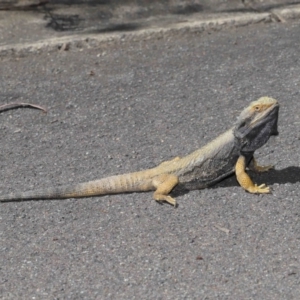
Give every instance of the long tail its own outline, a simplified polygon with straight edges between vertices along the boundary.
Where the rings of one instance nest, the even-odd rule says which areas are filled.
[[[75,198],[88,197],[100,195],[120,193],[124,192],[145,191],[154,190],[151,177],[147,176],[146,171],[126,174],[113,176],[93,181],[73,185],[67,186],[62,186],[55,188],[51,188],[17,193],[13,193],[6,195],[0,196],[0,202],[23,200],[35,200],[56,199]]]

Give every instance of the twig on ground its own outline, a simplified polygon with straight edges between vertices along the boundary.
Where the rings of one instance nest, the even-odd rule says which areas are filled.
[[[15,102],[17,103],[10,103],[3,105],[0,106],[0,113],[4,111],[11,110],[9,109],[14,109],[22,107],[28,107],[36,109],[41,110],[45,113],[47,113],[47,110],[44,108],[38,105],[27,103],[18,102],[20,103]]]

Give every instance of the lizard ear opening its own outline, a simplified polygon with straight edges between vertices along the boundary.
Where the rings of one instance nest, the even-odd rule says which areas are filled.
[[[238,127],[241,128],[246,126],[246,122],[244,120],[241,124],[240,123]]]
[[[234,135],[238,138],[243,138],[248,134],[251,129],[249,126],[251,120],[249,119],[247,119],[240,122],[237,122],[237,123],[234,129]]]

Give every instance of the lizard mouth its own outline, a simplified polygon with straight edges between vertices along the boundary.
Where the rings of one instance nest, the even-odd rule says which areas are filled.
[[[277,135],[279,134],[278,129],[278,121],[279,109],[279,105],[277,104],[270,113],[271,119],[274,119],[275,120],[272,128],[271,135]]]

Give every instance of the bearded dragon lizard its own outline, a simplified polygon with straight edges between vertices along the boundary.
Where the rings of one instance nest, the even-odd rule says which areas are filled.
[[[265,184],[255,185],[245,170],[249,168],[261,172],[269,170],[273,166],[259,166],[253,156],[255,150],[264,145],[272,135],[278,135],[277,129],[279,106],[278,101],[268,97],[262,97],[245,108],[241,113],[233,127],[213,140],[205,146],[182,158],[178,157],[164,162],[153,168],[137,172],[113,176],[93,181],[68,186],[64,186],[28,192],[14,193],[0,197],[1,202],[14,200],[51,199],[73,198],[95,196],[109,194],[129,192],[137,192],[154,190],[153,198],[157,201],[165,201],[175,206],[177,201],[168,194],[175,188],[194,189],[201,189],[211,186],[234,173],[240,185],[250,193],[269,193],[270,189]]]

